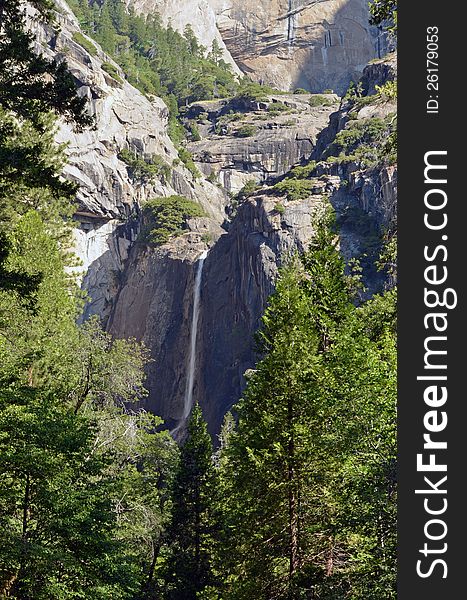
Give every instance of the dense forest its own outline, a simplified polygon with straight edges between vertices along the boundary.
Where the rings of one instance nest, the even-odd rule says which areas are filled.
[[[226,416],[218,439],[212,441],[198,403],[193,407],[185,441],[178,448],[159,418],[137,408],[145,394],[144,367],[150,357],[145,347],[134,340],[113,340],[95,317],[79,325],[84,299],[70,268],[76,262],[70,248],[76,186],[60,178],[65,156],[53,139],[58,117],[72,122],[77,130],[93,126],[66,66],[37,55],[26,27],[24,7],[19,0],[4,0],[0,8],[0,597],[21,600],[164,600],[395,599],[396,439],[396,291],[393,285],[364,303],[358,301],[361,284],[357,271],[350,275],[341,255],[334,214],[327,201],[316,214],[315,235],[307,251],[290,259],[282,268],[257,336],[259,363],[247,373],[247,385],[242,398]],[[182,36],[153,18],[137,17],[117,0],[101,3],[71,2],[86,29],[124,69],[130,81],[146,93],[164,96],[176,118],[178,108],[188,102],[236,93],[239,86],[217,47],[203,49],[189,30]],[[381,256],[378,268],[390,271],[388,280],[393,281],[393,238]],[[50,0],[31,0],[43,19],[53,19]]]

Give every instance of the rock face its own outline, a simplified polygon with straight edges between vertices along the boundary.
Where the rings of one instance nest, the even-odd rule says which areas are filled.
[[[368,0],[271,0],[253,3],[248,0],[209,0],[217,16],[218,27],[231,54],[242,70],[255,80],[271,84],[280,89],[289,90],[300,87],[316,92],[329,88],[341,94],[345,91],[350,80],[357,81],[368,61],[384,52],[384,41],[377,30],[368,25]]]
[[[223,416],[240,397],[245,385],[244,375],[247,370],[253,368],[257,358],[253,334],[257,330],[269,296],[272,291],[281,260],[294,250],[303,250],[313,235],[312,218],[314,213],[322,204],[322,196],[318,193],[304,200],[287,203],[281,215],[276,209],[277,198],[259,192],[241,206],[237,216],[228,234],[222,237],[208,255],[205,266],[204,284],[202,288],[201,303],[199,363],[196,391],[213,434],[219,431]]]
[[[123,72],[100,48],[96,43],[83,34],[76,19],[64,2],[57,0],[59,32],[35,19],[31,10],[31,26],[38,49],[45,54],[66,60],[78,86],[78,93],[88,99],[88,107],[95,120],[95,127],[78,133],[67,123],[61,123],[56,138],[59,143],[66,143],[68,161],[63,174],[79,185],[76,240],[76,253],[83,263],[80,269],[90,301],[85,313],[98,312],[106,321],[110,314],[120,275],[130,247],[138,235],[137,216],[142,202],[151,197],[181,194],[200,203],[214,224],[221,223],[225,217],[225,195],[215,186],[203,180],[197,182],[191,174],[178,160],[178,153],[167,134],[168,109],[161,99],[155,97],[150,100],[125,81]],[[132,177],[130,167],[121,157],[121,150],[127,150],[139,157],[158,157],[168,169],[165,173],[145,180]],[[83,36],[95,50],[90,52],[80,45]]]
[[[186,25],[190,24],[203,45],[209,48],[215,38],[224,49],[224,57],[239,72],[243,72],[256,81],[269,84],[279,89],[290,90],[301,87],[316,93],[330,88],[340,94],[344,93],[350,80],[357,81],[368,61],[385,53],[385,39],[376,28],[368,26],[368,0],[269,0],[265,2],[253,2],[249,0],[127,0],[138,13],[147,14],[158,12],[164,22],[183,32]]]
[[[319,194],[305,201],[290,203],[282,216],[274,209],[277,199],[259,194],[242,206],[228,233],[221,235],[208,254],[202,277],[194,398],[200,402],[212,433],[217,433],[224,414],[240,396],[245,370],[254,366],[253,333],[257,328],[268,297],[272,291],[280,257],[293,249],[303,249],[312,236],[312,214],[321,201]],[[145,401],[145,407],[162,415],[170,428],[179,423],[182,413],[186,385],[190,328],[193,306],[193,289],[196,270],[193,265],[205,247],[196,234],[188,234],[158,249],[136,244],[131,251],[109,329],[117,337],[136,336],[150,348],[153,361],[148,370],[149,397]]]
[[[134,337],[143,341],[150,350],[152,361],[147,369],[149,396],[143,403],[146,408],[164,417],[168,426],[172,429],[182,416],[187,375],[190,328],[195,272],[194,263],[206,247],[198,234],[189,233],[160,248],[154,248],[140,244],[135,245],[130,253],[109,326],[111,333],[117,337]]]
[[[187,118],[196,123],[201,139],[190,144],[189,148],[199,169],[213,181],[220,183],[228,192],[236,193],[250,180],[261,183],[284,174],[294,165],[308,158],[315,146],[318,135],[328,122],[330,114],[339,108],[339,98],[333,94],[318,97],[307,94],[287,95],[269,96],[267,101],[252,103],[252,106],[236,106],[234,102],[221,101],[217,102],[199,102],[192,104],[187,112]],[[315,100],[316,106],[310,106],[310,100]]]

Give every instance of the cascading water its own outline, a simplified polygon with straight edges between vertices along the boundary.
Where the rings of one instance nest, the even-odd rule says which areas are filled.
[[[288,0],[288,6],[287,29],[287,38],[289,54],[291,50],[295,40],[295,30],[297,23],[297,16],[294,12],[294,4],[293,0]]]
[[[191,324],[189,353],[187,369],[187,376],[184,400],[184,407],[182,416],[178,425],[171,433],[175,437],[178,432],[189,416],[192,408],[193,402],[194,379],[196,366],[196,346],[200,304],[201,286],[204,263],[208,253],[209,252],[205,251],[198,257],[197,271],[194,285],[193,304],[192,320]]]

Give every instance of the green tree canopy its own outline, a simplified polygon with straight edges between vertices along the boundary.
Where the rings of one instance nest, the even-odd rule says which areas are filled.
[[[211,440],[199,405],[194,405],[188,424],[187,437],[181,448],[179,465],[175,473],[172,491],[172,515],[167,534],[169,555],[167,560],[166,575],[165,579],[167,584],[166,597],[171,600],[188,600],[200,598],[200,594],[216,584],[215,561],[219,525],[216,514],[216,500],[218,483],[212,455],[213,451]]]
[[[26,29],[26,5],[18,0],[4,0],[0,7],[0,106],[7,110],[11,110],[23,118],[31,121],[38,128],[43,130],[47,127],[43,122],[43,115],[49,111],[63,116],[77,125],[86,125],[91,123],[85,112],[85,99],[78,97],[74,80],[65,63],[49,59],[34,50],[34,35]],[[53,3],[48,0],[34,0],[30,3],[38,12],[39,19],[51,20]]]
[[[235,408],[239,418],[237,430],[227,436],[228,442],[220,457],[225,527],[230,533],[223,558],[228,570],[227,597],[236,599],[303,598],[394,598],[395,524],[395,356],[392,320],[394,297],[391,292],[357,309],[353,303],[331,216],[327,211],[318,219],[315,235],[307,252],[283,269],[263,318],[258,344],[263,357],[248,377],[244,397]]]

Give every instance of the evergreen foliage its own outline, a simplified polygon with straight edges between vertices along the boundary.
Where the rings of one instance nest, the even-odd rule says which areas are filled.
[[[19,116],[32,122],[34,126],[43,131],[46,129],[43,117],[46,112],[53,111],[78,125],[90,125],[90,120],[85,113],[85,99],[77,97],[74,80],[65,63],[47,59],[42,55],[37,55],[33,49],[33,35],[25,29],[26,6],[18,0],[4,0],[0,6],[0,106],[5,110],[12,110]],[[38,19],[49,19],[52,3],[48,0],[34,0],[30,3],[38,12]]]
[[[341,256],[329,217],[325,215],[319,225],[310,250],[283,270],[264,316],[259,342],[264,357],[249,376],[247,388],[241,401],[235,408],[239,416],[238,428],[230,437],[220,463],[223,488],[225,525],[230,533],[223,558],[229,571],[226,597],[238,599],[301,598],[395,598],[395,406],[394,293],[388,292],[357,309],[352,302]]]
[[[175,473],[172,491],[173,504],[171,521],[167,533],[169,555],[167,560],[166,575],[166,598],[172,600],[190,600],[208,596],[202,593],[208,594],[218,582],[215,571],[215,559],[219,528],[216,505],[216,498],[218,491],[218,477],[213,461],[213,452],[212,443],[199,406],[195,405],[189,420],[187,438],[181,448],[179,465]]]
[[[394,164],[397,159],[396,151],[397,143],[397,119],[393,113],[384,119],[375,117],[349,122],[346,128],[340,131],[328,151],[328,161],[337,163],[356,162],[365,167],[375,166],[381,164]]]
[[[147,182],[152,181],[156,178],[160,178],[163,182],[170,182],[171,168],[165,160],[160,155],[153,155],[149,157],[140,157],[126,149],[122,149],[119,154],[118,157],[127,164],[131,175],[133,179]]]
[[[286,196],[290,201],[303,199],[311,195],[311,192],[313,188],[313,180],[291,177],[287,177],[282,180],[273,186],[273,190],[278,193]]]
[[[370,24],[380,26],[384,26],[391,34],[397,34],[397,0],[373,0],[370,3]]]
[[[73,32],[73,40],[80,45],[92,56],[97,56],[97,49],[93,42],[92,42],[87,38],[79,32]]]
[[[195,202],[187,199],[181,196],[173,195],[174,196],[153,199],[147,202],[144,208],[144,217],[146,222],[143,235],[144,239],[150,243],[159,244],[164,244],[172,237],[180,236],[186,228],[186,223],[189,218],[196,217],[203,217],[205,214],[201,206]]]

